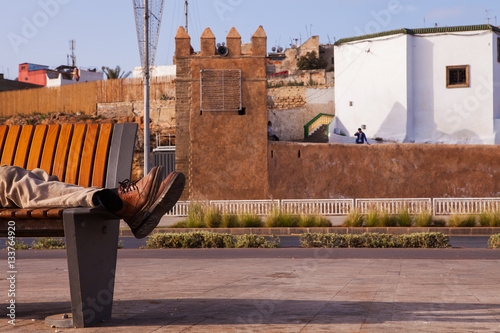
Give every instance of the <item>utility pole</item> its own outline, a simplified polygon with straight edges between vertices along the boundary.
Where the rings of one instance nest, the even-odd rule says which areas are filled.
[[[143,29],[144,35],[144,66],[143,70],[144,72],[144,176],[148,175],[150,168],[150,136],[149,103],[149,81],[150,77],[149,68],[149,0],[144,0],[144,25]]]

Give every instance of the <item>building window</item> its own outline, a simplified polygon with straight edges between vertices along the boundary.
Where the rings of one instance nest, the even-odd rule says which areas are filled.
[[[497,62],[499,62],[500,64],[500,37],[498,37],[497,40]]]
[[[201,70],[200,80],[201,90],[201,111],[238,111],[242,110],[241,90],[241,70]]]
[[[459,66],[446,66],[446,87],[449,88],[465,87],[469,87],[469,65],[463,65]]]

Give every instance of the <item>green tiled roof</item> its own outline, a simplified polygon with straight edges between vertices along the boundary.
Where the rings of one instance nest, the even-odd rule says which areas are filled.
[[[412,35],[419,34],[447,33],[453,32],[476,31],[487,30],[496,32],[500,34],[500,28],[490,25],[473,25],[469,26],[440,27],[431,28],[409,29],[405,28],[383,32],[353,37],[345,38],[338,40],[335,45],[356,41],[387,36],[399,34],[408,34]]]

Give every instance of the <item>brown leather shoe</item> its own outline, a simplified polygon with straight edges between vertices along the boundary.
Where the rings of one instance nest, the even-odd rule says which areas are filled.
[[[132,182],[128,179],[120,183],[118,190],[118,195],[123,203],[123,208],[117,214],[122,217],[125,222],[133,229],[140,225],[141,221],[148,210],[153,203],[157,195],[158,189],[161,183],[160,174],[162,167],[153,167],[149,173],[140,180]]]
[[[177,172],[171,172],[161,184],[155,197],[153,202],[150,206],[141,223],[137,228],[133,228],[132,230],[136,238],[144,238],[152,232],[158,224],[161,218],[172,209],[182,194],[185,184],[185,177],[183,173]]]

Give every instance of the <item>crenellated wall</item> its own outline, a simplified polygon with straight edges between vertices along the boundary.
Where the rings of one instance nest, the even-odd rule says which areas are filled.
[[[226,45],[229,52],[227,56],[217,54],[215,37],[208,27],[201,36],[201,49],[199,53],[193,53],[190,43],[190,37],[181,26],[176,34],[176,52],[175,59],[177,67],[176,92],[176,143],[176,169],[187,175],[187,185],[183,195],[183,199],[257,199],[267,197],[267,104],[265,63],[267,38],[263,28],[259,27],[252,37],[251,53],[241,53],[241,37],[233,27],[226,36]],[[212,98],[216,109],[225,107],[223,103],[213,99],[220,97],[221,93],[207,90],[202,92],[200,79],[202,70],[241,70],[241,102],[243,110],[222,111],[202,110],[201,95],[206,99]]]

